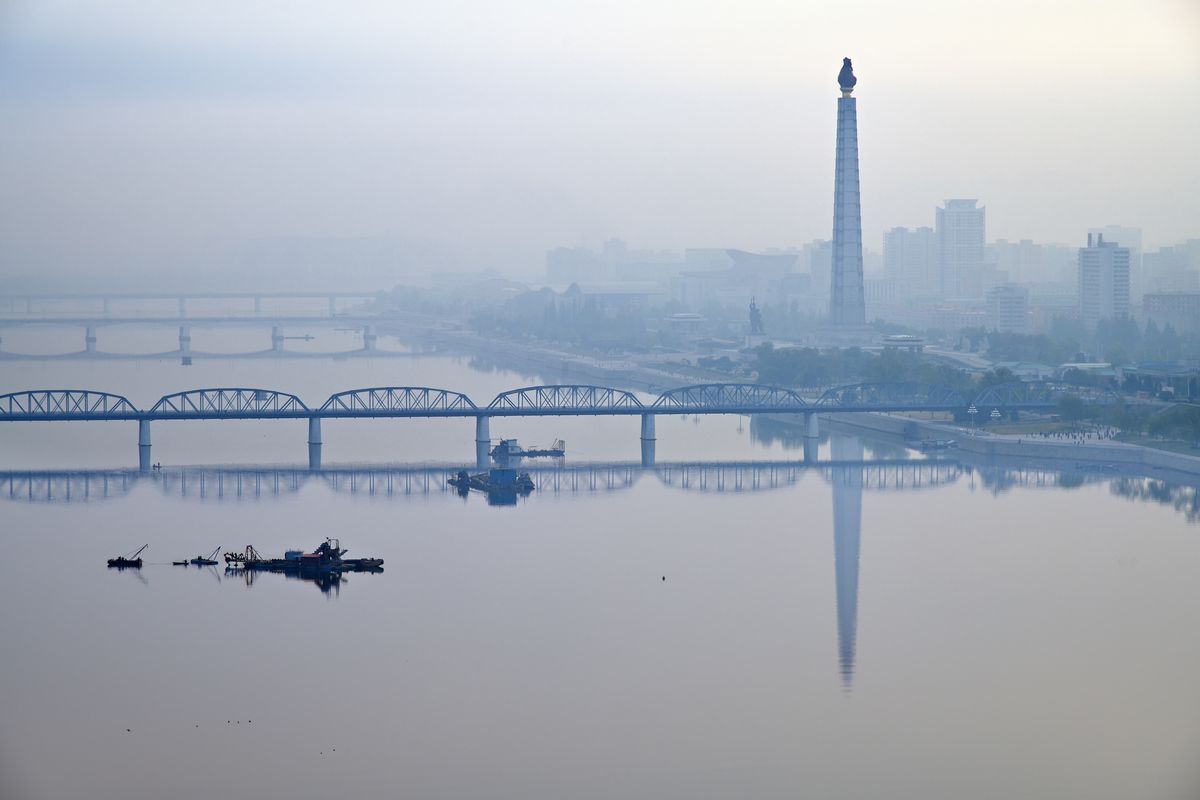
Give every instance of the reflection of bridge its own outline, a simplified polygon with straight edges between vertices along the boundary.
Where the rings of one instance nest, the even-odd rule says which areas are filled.
[[[797,461],[663,463],[651,467],[629,462],[591,463],[529,467],[538,494],[591,494],[629,489],[651,473],[664,487],[699,492],[751,493],[795,486],[806,473],[815,473],[832,486],[838,669],[844,688],[849,691],[855,675],[863,492],[917,489],[950,485],[965,475],[997,493],[1016,487],[1071,489],[1084,483],[1109,482],[1122,494],[1170,503],[1199,519],[1196,487],[1166,488],[1158,482],[1083,469],[1063,470],[986,463],[978,466],[942,459],[862,459],[864,448],[858,439],[837,434],[831,438],[832,460],[813,463]],[[394,465],[386,466],[349,466],[318,470],[295,467],[197,467],[156,470],[16,471],[0,473],[0,497],[16,502],[47,503],[81,503],[123,497],[139,486],[151,486],[168,497],[204,502],[252,501],[292,496],[309,487],[319,487],[354,498],[399,500],[436,495],[455,497],[447,481],[460,468],[454,465]]]
[[[49,503],[82,503],[122,497],[142,485],[154,486],[166,496],[205,501],[258,500],[292,495],[309,486],[319,485],[338,493],[376,498],[397,498],[455,493],[447,481],[463,467],[458,465],[400,465],[392,466],[348,466],[317,470],[300,467],[188,467],[157,470],[10,471],[0,473],[0,497],[14,501]],[[888,460],[807,463],[796,461],[676,462],[645,466],[637,462],[606,462],[526,467],[539,493],[564,494],[611,492],[631,488],[644,477],[653,474],[663,486],[681,490],[714,493],[751,493],[795,486],[806,473],[816,473],[828,482],[848,471],[856,473],[859,484],[866,490],[905,490],[935,487],[957,481],[965,468],[953,461],[936,459]]]
[[[1119,403],[1122,399],[1110,390],[1075,387],[1046,381],[1018,382],[989,387],[971,400],[951,387],[905,383],[868,383],[830,388],[818,397],[805,397],[791,389],[755,384],[707,384],[670,389],[647,402],[627,390],[587,385],[553,385],[528,387],[501,392],[484,407],[462,393],[437,388],[396,386],[355,389],[336,393],[314,408],[295,395],[267,389],[226,387],[192,390],[163,396],[148,409],[140,409],[124,396],[89,390],[33,390],[0,395],[0,421],[138,421],[141,468],[150,468],[150,422],[160,420],[307,419],[311,467],[319,468],[322,418],[475,418],[477,464],[487,464],[491,417],[576,416],[640,416],[644,463],[654,463],[655,416],[665,414],[804,414],[806,437],[816,446],[819,412],[940,412],[963,415],[972,407],[1009,415],[1022,411],[1054,411],[1060,398],[1071,394],[1091,404]]]

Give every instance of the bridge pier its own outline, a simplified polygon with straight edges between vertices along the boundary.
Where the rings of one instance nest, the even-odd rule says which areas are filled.
[[[374,352],[376,349],[377,336],[370,325],[364,325],[363,330],[363,350],[366,352]]]
[[[489,468],[490,432],[490,417],[485,415],[480,415],[476,417],[476,432],[475,436],[476,450],[476,462],[477,468],[482,470]]]
[[[816,412],[804,413],[805,430],[803,436],[807,439],[819,439],[820,434],[819,427],[819,418]]]
[[[321,418],[313,416],[308,418],[308,443],[309,465],[309,470],[321,470],[322,441]]]
[[[328,296],[328,315],[331,317],[335,316],[336,312],[336,297],[332,296]]]
[[[282,352],[284,348],[284,338],[282,328],[279,326],[273,326],[271,336],[271,348],[273,352],[278,353]]]
[[[85,333],[85,352],[92,353],[96,352],[96,346],[97,338],[95,328],[92,326],[87,326]]]
[[[641,433],[640,437],[641,453],[641,462],[643,467],[653,467],[655,463],[656,447],[656,434],[655,415],[647,413],[641,415]]]
[[[186,317],[186,297],[178,297],[178,314],[181,319]]]
[[[190,326],[182,325],[179,329],[178,339],[179,345],[179,349],[182,354],[189,354],[191,343]]]
[[[151,468],[151,442],[150,421],[147,419],[141,419],[137,422],[139,427],[138,434],[139,466],[139,470],[143,472],[148,472]]]
[[[102,298],[102,312],[104,316],[108,316],[110,313],[110,299],[106,296]]]

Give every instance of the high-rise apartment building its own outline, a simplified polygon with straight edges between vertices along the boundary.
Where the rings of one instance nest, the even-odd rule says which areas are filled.
[[[1144,276],[1142,252],[1142,232],[1141,228],[1109,224],[1102,227],[1089,228],[1089,234],[1102,236],[1106,242],[1111,242],[1130,250],[1130,300],[1131,306],[1136,307],[1140,304],[1142,295],[1144,291]]]
[[[984,295],[982,273],[986,230],[985,207],[978,207],[976,199],[949,199],[944,202],[944,206],[936,210],[936,232],[938,252],[939,292],[943,298],[980,298]]]
[[[987,325],[989,329],[1004,333],[1027,333],[1029,328],[1029,291],[1023,287],[1012,284],[1003,284],[993,288],[986,294],[987,316]]]
[[[1079,297],[1081,321],[1088,327],[1093,327],[1102,319],[1128,316],[1130,309],[1130,250],[1113,242],[1106,242],[1101,234],[1088,234],[1088,247],[1079,249],[1078,259]]]
[[[940,293],[940,281],[937,270],[937,246],[933,229],[926,227],[911,229],[896,227],[884,233],[884,275],[888,279],[896,282],[898,295],[903,298],[910,297],[935,296]]]

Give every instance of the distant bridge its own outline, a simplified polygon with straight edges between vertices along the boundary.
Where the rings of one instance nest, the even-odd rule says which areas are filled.
[[[733,383],[700,384],[667,390],[649,401],[623,389],[586,385],[551,385],[527,387],[502,392],[483,405],[462,393],[434,387],[389,386],[352,389],[336,393],[319,404],[309,405],[296,395],[269,389],[240,387],[194,389],[163,396],[148,408],[139,408],[125,396],[99,391],[76,389],[29,390],[0,395],[0,421],[138,421],[141,467],[150,468],[150,422],[172,420],[234,420],[307,419],[311,465],[319,468],[322,418],[475,418],[477,464],[486,465],[491,417],[584,416],[640,416],[643,459],[652,462],[657,415],[764,414],[804,414],[806,437],[816,442],[819,413],[912,412],[977,413],[1011,415],[1021,411],[1053,411],[1062,397],[1077,396],[1086,404],[1120,404],[1122,397],[1110,390],[1035,380],[991,386],[970,399],[950,387],[905,383],[862,383],[832,388],[815,398],[805,398],[794,390],[757,384]]]

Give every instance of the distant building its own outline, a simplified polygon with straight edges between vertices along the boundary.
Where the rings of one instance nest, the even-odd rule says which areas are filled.
[[[1142,308],[1143,317],[1161,327],[1170,324],[1178,331],[1182,332],[1196,330],[1200,330],[1200,291],[1184,292],[1150,293],[1143,295]]]
[[[777,301],[785,285],[796,291],[798,253],[781,253],[761,254],[733,249],[687,250],[687,265],[700,268],[685,270],[671,279],[670,288],[672,299],[693,310],[699,310],[709,305],[728,306],[746,306],[752,298],[768,298],[772,303]]]
[[[985,247],[985,263],[995,265],[997,273],[1006,275],[1009,282],[1027,285],[1061,285],[1061,290],[1050,289],[1050,293],[1068,293],[1074,297],[1077,281],[1077,260],[1076,249],[1065,245],[1036,243],[1030,240],[1011,241],[999,239]]]
[[[827,301],[828,297],[828,289],[831,285],[832,265],[832,240],[815,240],[802,247],[802,259],[807,259],[811,278],[811,285],[813,292],[818,293],[820,297]]]
[[[1079,301],[1080,317],[1085,326],[1092,328],[1102,319],[1127,316],[1130,310],[1129,295],[1129,249],[1104,240],[1102,235],[1088,234],[1088,247],[1079,249],[1078,259]]]
[[[586,248],[578,247],[574,248],[558,247],[546,252],[546,283],[556,286],[566,286],[583,281],[596,281],[605,280],[608,276],[605,266],[596,253]]]
[[[982,272],[986,234],[986,208],[977,206],[976,199],[947,199],[943,207],[936,210],[936,230],[939,265],[939,291],[942,298],[979,298],[983,297]]]
[[[1200,290],[1200,240],[1190,240],[1182,244],[1170,247],[1164,247],[1143,256],[1144,278],[1143,285],[1144,293],[1158,293]]]
[[[896,305],[898,298],[900,282],[889,278],[864,278],[864,297],[868,312],[867,319],[874,319],[877,311],[881,308]]]
[[[576,311],[593,310],[608,318],[631,314],[642,314],[652,309],[661,308],[669,299],[666,291],[654,283],[635,284],[631,283],[607,284],[574,284],[555,298],[558,310]]]
[[[911,229],[896,227],[884,233],[883,242],[884,277],[897,283],[901,298],[935,296],[940,293],[940,280],[937,269],[937,242],[933,229],[926,227]]]
[[[1089,228],[1088,234],[1102,236],[1104,240],[1129,249],[1130,253],[1130,304],[1135,307],[1139,304],[1144,290],[1143,283],[1142,233],[1141,228],[1109,224],[1101,227]]]
[[[986,294],[987,318],[987,328],[1004,333],[1027,333],[1029,329],[1029,293],[1027,289],[1011,283],[995,287]]]

